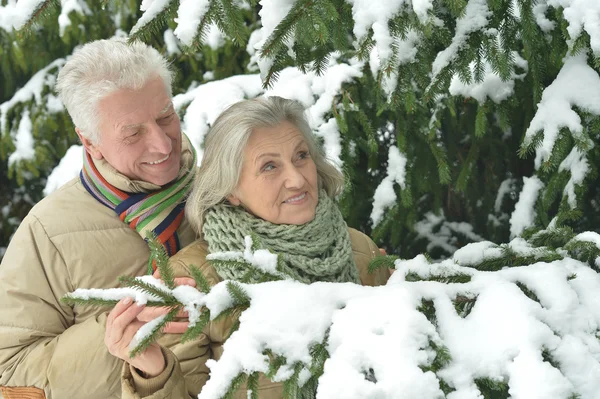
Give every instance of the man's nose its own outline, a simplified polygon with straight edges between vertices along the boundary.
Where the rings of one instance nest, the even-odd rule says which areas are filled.
[[[149,127],[149,134],[147,135],[149,143],[148,144],[150,151],[162,154],[169,154],[172,149],[172,140],[162,128],[158,124],[154,123]]]

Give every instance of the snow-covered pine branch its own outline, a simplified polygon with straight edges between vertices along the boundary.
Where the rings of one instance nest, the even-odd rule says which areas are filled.
[[[385,287],[364,287],[352,284],[318,283],[307,285],[289,280],[248,285],[236,283],[249,299],[249,305],[240,317],[240,326],[224,344],[224,353],[218,361],[209,361],[210,379],[199,395],[200,399],[221,398],[233,382],[257,372],[272,374],[276,381],[298,380],[299,390],[310,378],[318,379],[317,398],[359,398],[404,396],[408,398],[492,398],[509,394],[514,398],[568,398],[595,399],[600,388],[600,276],[587,265],[544,248],[535,248],[520,238],[502,246],[487,242],[471,244],[457,251],[452,259],[439,263],[429,263],[422,255],[410,260],[397,260],[395,273]],[[228,281],[223,281],[204,294],[187,285],[170,289],[147,276],[142,279],[175,297],[190,314],[190,329],[200,320],[202,308],[209,312],[211,320],[235,305]],[[130,295],[142,303],[154,298],[143,292],[123,288],[108,290],[76,290],[71,298],[97,298],[117,300]],[[508,250],[512,258],[529,259],[529,265],[503,268],[499,262],[486,272],[474,268],[503,258]],[[592,242],[600,248],[600,234],[586,233],[574,239]],[[543,261],[550,253],[560,258],[549,262]],[[315,368],[315,360],[324,362],[321,368]],[[143,332],[152,333],[153,323]],[[214,254],[224,259],[229,254]],[[323,375],[312,375],[318,369]]]

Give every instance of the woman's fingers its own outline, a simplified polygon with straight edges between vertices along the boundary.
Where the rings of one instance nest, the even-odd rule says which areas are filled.
[[[174,279],[176,286],[185,285],[191,286],[194,287],[196,286],[196,282],[193,278],[185,277],[180,277]]]
[[[181,321],[177,322],[173,322],[167,323],[163,331],[164,333],[175,334],[183,334],[187,329],[189,325],[189,321]]]

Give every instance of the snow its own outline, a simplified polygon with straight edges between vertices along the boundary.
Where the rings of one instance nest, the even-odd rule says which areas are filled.
[[[151,21],[170,4],[170,0],[143,0],[140,6],[140,10],[144,12],[131,30],[130,34],[133,35],[140,29],[146,25]]]
[[[461,249],[454,258],[438,263],[429,264],[422,255],[410,260],[396,260],[396,271],[385,287],[364,287],[349,283],[317,283],[306,285],[291,280],[250,285],[238,283],[250,297],[250,307],[240,315],[240,328],[223,344],[224,351],[219,361],[209,360],[210,378],[198,397],[202,399],[220,398],[238,373],[267,372],[268,366],[267,349],[288,359],[277,379],[286,379],[297,361],[304,365],[303,379],[307,379],[312,358],[309,352],[314,345],[323,342],[327,330],[329,335],[324,373],[319,380],[317,399],[341,398],[396,397],[400,391],[407,398],[442,398],[441,380],[455,390],[446,396],[451,399],[482,398],[475,381],[484,377],[507,384],[511,398],[566,398],[575,393],[582,399],[595,399],[600,389],[600,342],[595,336],[600,326],[600,276],[585,264],[569,258],[548,263],[543,262],[491,272],[480,271],[463,265],[477,263],[499,250],[490,242],[472,244]],[[216,285],[209,294],[180,295],[181,300],[198,309],[207,305],[213,318],[233,304],[225,281]],[[465,283],[447,283],[405,280],[408,274],[417,274],[424,279],[440,276],[467,275],[472,279]],[[438,371],[427,371],[437,354],[434,346],[446,348],[450,356],[449,362]],[[474,302],[469,314],[459,314],[454,302],[457,298]],[[424,301],[431,301],[435,311],[435,325],[419,309]],[[518,238],[509,244],[515,248],[528,246],[524,240]],[[517,284],[524,286],[536,296],[537,300],[529,298]],[[103,292],[79,290],[81,297]],[[545,362],[542,352],[554,358],[554,363]]]
[[[8,166],[12,165],[17,162],[25,160],[31,160],[35,157],[34,142],[32,132],[32,124],[29,115],[29,110],[25,109],[22,114],[17,133],[14,139],[15,147],[15,151],[8,157]]]
[[[164,39],[168,56],[177,55],[181,53],[181,51],[179,47],[178,40],[175,36],[172,29],[166,29],[164,33]]]
[[[225,45],[225,37],[223,33],[219,29],[216,24],[212,23],[208,28],[205,39],[206,44],[213,50],[217,50]]]
[[[251,236],[245,236],[245,250],[241,252],[236,251],[218,252],[207,255],[206,259],[211,260],[236,261],[245,262],[262,271],[269,274],[286,278],[287,276],[277,270],[278,260],[277,254],[274,254],[265,249],[259,249],[255,251],[252,251],[253,242]]]
[[[512,178],[508,178],[501,183],[498,191],[494,206],[495,213],[500,213],[503,201],[505,196],[509,195],[510,196],[512,192],[513,194],[515,189],[516,179]]]
[[[600,24],[598,20],[598,15],[600,15],[600,3],[596,0],[547,0],[547,4],[556,8],[563,7],[563,17],[569,22],[567,30],[572,41],[576,38],[581,35],[584,29],[590,36],[590,44],[593,51],[596,56],[600,56]]]
[[[535,168],[539,169],[542,163],[548,161],[561,128],[567,127],[573,136],[578,137],[583,129],[580,117],[572,107],[576,106],[582,110],[600,116],[600,77],[591,67],[587,65],[586,54],[582,53],[576,56],[568,56],[561,70],[555,80],[544,91],[536,113],[527,130],[523,143],[523,147],[527,147],[538,132],[543,131],[543,140],[540,146],[536,148]]]
[[[596,232],[589,231],[585,231],[587,232],[580,233],[576,235],[573,239],[573,240],[580,241],[585,241],[594,243],[599,250],[600,248],[600,234]]]
[[[545,15],[548,9],[548,5],[546,0],[538,0],[537,4],[533,5],[532,10],[538,25],[543,32],[548,33],[552,31],[555,28],[556,24],[554,21],[550,21]]]
[[[537,200],[539,191],[544,187],[543,183],[536,175],[531,177],[523,177],[524,185],[520,194],[519,199],[511,216],[510,223],[510,229],[511,237],[515,237],[519,235],[527,228],[533,225],[535,217],[535,204]]]
[[[575,186],[582,184],[589,170],[589,165],[585,153],[583,153],[575,146],[570,153],[561,163],[559,167],[559,172],[566,171],[570,172],[571,176],[564,189],[569,205],[573,208],[577,208],[577,200],[575,192]]]
[[[492,68],[488,62],[484,60],[483,65],[483,78],[481,82],[477,82],[473,79],[471,83],[462,82],[458,74],[453,75],[449,88],[449,93],[455,96],[460,95],[467,98],[475,98],[481,105],[489,98],[497,104],[511,97],[514,93],[515,80],[524,78],[525,74],[517,74],[513,72],[512,78],[503,82],[499,75],[493,72]],[[523,59],[514,51],[513,55],[518,62],[516,62],[517,66],[527,68],[527,62]],[[471,63],[470,68],[472,76],[474,77],[475,71],[475,63]]]
[[[446,67],[457,55],[459,50],[465,45],[469,35],[470,34],[486,27],[488,23],[488,17],[492,15],[487,5],[487,0],[469,0],[462,17],[457,20],[455,35],[450,46],[438,53],[432,65],[432,70],[434,77],[438,75],[444,67]]]
[[[296,0],[260,0],[261,9],[259,13],[262,25],[261,28],[253,32],[247,47],[247,51],[252,56],[249,64],[258,66],[260,72],[261,80],[264,80],[269,70],[273,64],[273,59],[266,57],[260,57],[262,48],[265,43],[276,27],[283,19],[292,8]],[[287,41],[290,48],[292,42]]]
[[[437,215],[432,212],[427,212],[424,216],[424,218],[415,224],[414,228],[419,238],[424,238],[427,242],[427,252],[431,252],[434,248],[440,248],[450,256],[458,249],[456,245],[457,241],[456,233],[463,235],[470,241],[484,241],[484,238],[478,235],[473,232],[473,226],[465,222],[448,222],[445,218],[444,214]]]
[[[39,71],[21,88],[15,93],[11,99],[1,104],[0,105],[0,131],[5,131],[7,123],[6,119],[8,110],[12,108],[19,103],[25,103],[34,99],[37,106],[42,105],[42,92],[45,86],[49,83],[54,83],[54,80],[47,75],[48,71],[56,67],[60,67],[65,63],[65,59],[57,59]],[[57,105],[53,104],[52,108],[54,109]]]
[[[145,324],[137,331],[129,345],[129,350],[132,351],[147,337],[159,326],[166,317],[166,315],[161,315]]]
[[[385,209],[396,203],[396,194],[393,186],[395,182],[404,190],[406,186],[405,178],[406,176],[406,169],[407,159],[405,155],[401,153],[397,147],[393,145],[389,147],[388,158],[387,174],[376,189],[374,194],[373,203],[373,208],[370,217],[375,227],[380,222],[383,217]]]
[[[12,28],[19,29],[24,26],[34,13],[42,4],[44,0],[8,0],[6,5],[0,5],[0,27],[6,31],[10,32],[14,29]]]
[[[79,0],[61,0],[61,13],[58,18],[59,30],[59,35],[62,37],[64,34],[66,28],[71,25],[71,21],[69,15],[72,11],[81,14],[91,14],[89,7],[83,2]]]
[[[69,148],[64,156],[56,167],[52,171],[48,177],[46,185],[44,189],[44,195],[48,195],[70,180],[78,176],[83,166],[83,146],[79,145],[74,145]]]

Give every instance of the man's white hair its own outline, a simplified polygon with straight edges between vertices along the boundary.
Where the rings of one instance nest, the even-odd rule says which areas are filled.
[[[75,126],[79,129],[82,135],[96,144],[100,141],[100,117],[98,109],[98,102],[116,90],[123,89],[139,90],[151,80],[160,77],[163,81],[170,97],[172,93],[172,84],[173,74],[166,59],[155,49],[141,42],[136,41],[130,42],[122,38],[111,39],[94,41],[86,44],[74,52],[72,56],[59,72],[56,87],[59,97],[65,106],[71,117]]]

